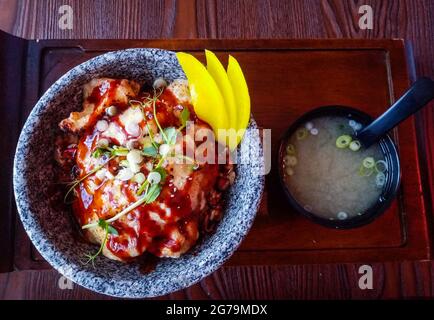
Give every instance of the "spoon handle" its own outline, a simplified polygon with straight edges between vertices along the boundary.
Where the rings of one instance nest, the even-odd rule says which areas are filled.
[[[416,81],[404,95],[398,100],[384,113],[370,124],[356,133],[356,137],[366,149],[379,139],[386,133],[430,102],[434,97],[434,81],[426,77],[422,77]]]

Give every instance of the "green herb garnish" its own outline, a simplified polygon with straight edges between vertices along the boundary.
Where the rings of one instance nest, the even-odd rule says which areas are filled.
[[[181,113],[181,127],[177,130],[180,131],[185,128],[190,117],[190,113],[188,108],[186,107],[184,107],[183,111]]]
[[[146,198],[145,203],[147,204],[151,203],[156,200],[159,195],[160,195],[162,188],[160,184],[153,184],[148,190],[144,198],[145,200]]]
[[[96,167],[84,176],[81,178],[77,180],[70,183],[71,186],[70,187],[65,195],[64,200],[64,202],[67,202],[67,199],[70,193],[83,181],[96,172],[101,169],[113,159],[114,158],[112,155],[112,157],[102,164]]]
[[[114,146],[111,152],[112,156],[125,156],[129,153],[129,149],[124,147],[118,146]]]
[[[178,132],[175,127],[169,127],[165,129],[164,130],[164,134],[166,138],[166,143],[171,146],[175,145]]]
[[[148,129],[149,135],[151,142],[151,143],[154,147],[154,148],[158,150],[158,145],[155,141],[153,135],[153,133],[148,123],[146,125]]]
[[[111,154],[112,148],[106,147],[97,147],[93,153],[92,152],[92,156],[95,158],[98,158],[102,156],[103,155],[107,155],[107,156]]]
[[[95,268],[95,266],[94,262],[96,258],[97,257],[101,254],[107,242],[109,234],[118,235],[118,231],[113,227],[107,223],[107,221],[103,219],[99,219],[95,226],[98,226],[105,230],[105,235],[103,241],[102,241],[98,251],[94,254],[86,254],[85,256],[88,260],[83,264],[87,264],[91,262],[94,268]]]
[[[139,188],[137,191],[137,195],[141,195],[146,189],[147,192],[146,188],[149,186],[149,182],[147,179]],[[145,193],[146,195],[146,192]]]
[[[158,150],[154,145],[150,145],[152,146],[147,147],[142,150],[142,152],[145,156],[152,157],[157,157],[158,153]]]

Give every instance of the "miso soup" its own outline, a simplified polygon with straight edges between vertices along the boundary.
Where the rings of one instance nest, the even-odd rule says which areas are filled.
[[[355,132],[361,128],[361,124],[348,118],[326,116],[328,117],[319,117],[300,126],[287,142],[282,164],[286,186],[295,200],[306,210],[319,217],[331,220],[345,220],[362,214],[378,201],[387,180],[388,170],[386,161],[378,143],[367,149],[363,148],[358,141],[352,138]]]

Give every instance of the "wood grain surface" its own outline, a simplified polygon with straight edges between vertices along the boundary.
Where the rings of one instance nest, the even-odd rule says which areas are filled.
[[[405,262],[397,263],[372,264],[375,279],[373,290],[360,290],[358,284],[360,276],[358,272],[358,266],[352,264],[330,265],[286,266],[277,267],[265,266],[235,267],[224,267],[194,286],[164,297],[168,299],[370,299],[427,298],[432,297],[434,290],[434,284],[431,280],[434,268],[431,262]],[[25,271],[8,273],[0,276],[0,299],[112,299],[82,288],[77,285],[73,285],[72,289],[59,289],[59,282],[63,282],[59,274],[52,270],[45,271]]]
[[[90,38],[116,39],[121,38],[271,38],[404,38],[412,43],[414,53],[416,74],[434,77],[434,0],[365,0],[361,1],[345,0],[195,0],[122,0],[15,0],[0,0],[0,28],[16,35],[30,39]],[[359,290],[359,264],[281,266],[266,266],[224,267],[198,284],[167,298],[293,298],[297,299],[350,298],[359,299],[433,297],[434,281],[433,277],[434,263],[429,262],[374,263],[374,290]],[[59,273],[52,271],[25,271],[0,274],[0,298],[58,299],[63,298],[79,299],[106,298],[76,286],[71,290],[58,288]],[[418,139],[426,147],[421,150],[422,160],[429,168],[434,168],[434,111],[432,104],[417,115],[420,127]],[[373,30],[360,30],[358,26],[358,7],[364,4],[371,4],[375,18]],[[58,26],[58,7],[64,4],[70,4],[74,11],[74,30],[61,30]],[[425,186],[434,197],[434,170],[422,172]],[[433,213],[433,204],[429,202],[428,209]]]

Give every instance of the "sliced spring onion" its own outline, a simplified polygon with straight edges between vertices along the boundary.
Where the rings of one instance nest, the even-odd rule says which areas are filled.
[[[350,144],[352,140],[352,137],[348,135],[342,135],[338,137],[336,141],[336,147],[343,149],[343,148],[347,148]]]
[[[153,88],[158,89],[162,88],[167,87],[168,84],[167,83],[165,79],[163,78],[157,78],[154,82],[153,84]]]
[[[115,106],[111,106],[106,109],[106,114],[109,116],[115,116],[117,113],[117,108]]]
[[[382,160],[378,160],[375,164],[375,169],[377,172],[381,172],[383,173],[387,171],[388,170],[388,166],[386,162],[387,161]]]
[[[337,218],[340,220],[344,220],[348,218],[348,214],[345,212],[340,212],[337,214]]]
[[[162,144],[161,146],[160,144],[159,150],[159,154],[163,156],[165,156],[169,153],[170,149],[170,146],[167,144]]]
[[[296,154],[296,150],[294,145],[292,144],[288,144],[286,148],[286,151],[287,155],[294,155]]]
[[[142,152],[141,151],[137,149],[132,149],[134,150],[129,151],[126,157],[129,163],[132,164],[130,163],[140,164],[143,160]]]
[[[293,169],[290,167],[286,167],[285,171],[288,176],[292,176],[294,173]]]
[[[319,131],[317,128],[312,128],[310,131],[311,134],[314,135],[318,135]]]
[[[312,122],[308,122],[305,124],[305,128],[310,131],[310,130],[314,128],[314,126]]]
[[[362,125],[358,122],[357,122],[354,120],[350,120],[349,122],[349,126],[355,131],[357,131],[361,129],[362,127]]]
[[[308,134],[308,132],[305,128],[301,128],[296,131],[296,136],[298,140],[302,140],[306,138]]]
[[[359,169],[359,175],[362,176],[371,176],[374,171],[374,168],[367,168],[362,164]]]
[[[363,159],[362,163],[363,167],[370,169],[375,167],[375,161],[373,157],[367,157]]]
[[[296,157],[294,156],[285,156],[284,158],[284,162],[287,166],[291,166],[292,167],[297,165],[297,161],[298,162]]]
[[[161,176],[159,172],[153,171],[151,172],[150,172],[147,178],[148,182],[152,184],[158,184],[161,180]]]
[[[382,172],[378,172],[375,178],[376,186],[379,188],[383,187],[385,185],[386,181],[386,175]]]
[[[352,141],[349,145],[349,149],[353,151],[358,151],[361,147],[361,143],[357,140]]]
[[[138,172],[140,173],[135,174],[134,179],[133,177],[134,182],[139,183],[137,184],[141,184],[145,182],[146,181],[146,177],[142,172]]]

